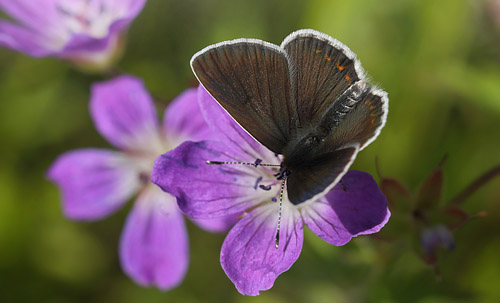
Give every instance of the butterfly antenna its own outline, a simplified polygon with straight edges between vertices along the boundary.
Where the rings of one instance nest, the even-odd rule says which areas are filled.
[[[280,199],[278,215],[278,219],[277,230],[275,238],[275,248],[277,249],[279,248],[279,244],[280,228],[281,222],[282,208],[283,194],[286,178],[287,177],[285,177],[282,182],[280,194]]]
[[[233,162],[217,161],[206,161],[206,164],[211,165],[222,165],[231,164],[246,165],[250,165],[255,167],[260,166],[274,167],[278,167],[281,165],[261,163],[263,162],[262,161],[261,159],[257,159],[254,163],[246,162],[241,162],[237,161]]]

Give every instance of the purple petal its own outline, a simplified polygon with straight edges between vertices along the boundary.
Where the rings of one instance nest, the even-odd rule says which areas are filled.
[[[209,219],[190,218],[194,223],[203,229],[207,231],[217,233],[226,231],[234,225],[239,219],[239,214],[233,214],[225,216]]]
[[[353,237],[364,234],[369,234],[377,232],[386,224],[390,216],[390,213],[387,207],[387,199],[380,190],[371,175],[358,171],[349,171],[342,179],[341,183],[337,184],[325,197],[314,202],[302,208],[304,221],[311,230],[327,242],[338,246],[346,244]]]
[[[450,251],[455,248],[455,243],[452,232],[446,225],[440,224],[438,225],[424,228],[420,233],[420,243],[422,246],[426,255],[431,255],[435,253],[439,247]]]
[[[36,31],[43,32],[42,28],[46,28],[54,25],[54,23],[59,21],[58,15],[55,9],[57,2],[56,0],[37,0],[36,3],[32,0],[0,0],[0,10],[2,10],[22,24]]]
[[[174,142],[177,141],[191,140],[196,141],[207,139],[211,132],[207,125],[201,112],[198,102],[198,94],[196,88],[191,88],[186,90],[173,100],[167,108],[164,115],[164,132],[169,137],[174,137]]]
[[[104,56],[112,53],[119,37],[127,28],[144,6],[146,0],[130,0],[116,1],[112,0],[102,1],[92,1],[88,3],[66,2],[62,3],[54,0],[37,0],[36,4],[31,0],[0,0],[0,8],[6,12],[18,22],[23,28],[12,24],[0,26],[0,45],[38,57],[52,55],[69,59],[95,62],[102,61]],[[86,29],[77,30],[71,29],[66,19],[77,18],[76,16],[67,16],[71,13],[64,13],[62,7],[69,5],[81,6],[85,6],[81,12],[72,12],[72,14],[84,14],[86,19],[93,24],[98,24],[102,27],[106,26],[104,34],[91,29],[89,33]],[[104,16],[107,14],[113,14],[113,16]],[[33,39],[27,39],[31,35]]]
[[[0,46],[2,46],[16,51],[21,52],[34,57],[41,57],[45,56],[50,53],[50,50],[43,46],[41,42],[41,37],[36,33],[31,30],[22,27],[11,23],[0,20]]]
[[[91,113],[95,124],[100,133],[110,142],[119,148],[143,152],[160,151],[164,150],[161,140],[156,113],[152,99],[145,87],[142,81],[134,77],[126,75],[127,76],[120,76],[110,81],[94,84],[92,88],[92,94],[90,103]]]
[[[224,143],[212,141],[203,141],[201,142],[186,142],[175,149],[164,154],[155,161],[152,174],[152,182],[160,186],[163,190],[172,194],[177,197],[179,206],[187,215],[197,218],[210,218],[228,215],[236,213],[242,213],[247,209],[267,199],[271,199],[273,193],[265,192],[269,197],[257,197],[254,185],[259,176],[254,168],[242,165],[207,165],[206,160],[229,161],[242,161],[231,157],[231,153]]]
[[[129,0],[128,3],[128,13],[127,17],[130,18],[135,18],[142,10],[146,2],[146,0]],[[117,1],[117,2],[122,3],[121,1]]]
[[[48,174],[49,179],[57,184],[62,192],[63,210],[67,217],[78,220],[93,220],[105,217],[123,205],[140,187],[139,173],[131,160],[121,153],[106,150],[92,149],[84,149],[66,153],[60,156],[50,168]]]
[[[216,140],[224,142],[227,142],[227,147],[235,153],[249,160],[258,158],[263,160],[266,163],[272,162],[275,157],[273,153],[254,139],[240,126],[235,121],[210,95],[200,84],[198,90],[200,107],[207,123],[217,136]]]
[[[277,219],[277,204],[268,204],[251,211],[233,227],[224,241],[221,252],[221,264],[228,277],[232,280],[239,292],[246,295],[258,295],[260,291],[270,289],[278,275],[288,270],[298,258],[302,247],[303,237],[302,223],[299,216],[293,206],[284,208],[282,217],[279,248],[275,249],[275,239]]]
[[[73,34],[63,48],[58,52],[58,56],[65,58],[80,57],[85,55],[90,56],[93,54],[103,52],[107,49],[111,42],[115,40],[120,32],[118,31],[109,34],[102,38],[96,38],[82,33],[77,34]],[[107,50],[110,52],[113,50]]]
[[[125,272],[137,283],[144,286],[155,286],[162,290],[167,290],[177,286],[184,278],[188,265],[189,252],[188,237],[183,216],[178,208],[174,197],[163,192],[155,186],[150,186],[141,194],[127,220],[122,236],[120,247],[121,264]]]
[[[70,58],[76,56],[78,57],[83,55],[90,56],[94,53],[107,52],[112,52],[114,49],[109,49],[113,41],[116,41],[129,24],[130,20],[121,19],[116,21],[110,26],[108,34],[101,38],[97,38],[84,33],[73,34],[62,50],[61,49],[58,56]]]
[[[121,11],[125,6],[127,11],[124,16],[113,21],[109,26],[107,34],[103,37],[97,37],[84,33],[79,33],[72,35],[61,51],[59,55],[63,57],[72,57],[74,56],[81,57],[82,55],[91,56],[92,52],[101,52],[109,48],[110,44],[118,38],[128,27],[142,9],[146,1],[144,0],[116,1],[111,1],[107,0],[108,10]]]

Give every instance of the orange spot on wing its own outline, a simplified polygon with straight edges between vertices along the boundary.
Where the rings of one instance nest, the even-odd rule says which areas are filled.
[[[349,75],[346,75],[345,78],[348,82],[350,79]]]
[[[367,100],[365,100],[364,104],[369,105],[373,104],[372,103],[371,101]]]
[[[340,66],[339,62],[337,62],[337,69],[341,71],[345,69],[347,66]]]
[[[371,125],[373,125],[375,123],[375,119],[372,119],[371,121]]]
[[[322,52],[322,50],[315,50],[315,54],[316,52],[317,54]]]
[[[372,106],[369,107],[369,110],[372,110],[376,107],[372,105]]]
[[[370,115],[371,117],[375,117],[377,115],[375,113],[371,113]]]
[[[329,57],[325,54],[324,56],[327,61],[331,61],[331,58]]]

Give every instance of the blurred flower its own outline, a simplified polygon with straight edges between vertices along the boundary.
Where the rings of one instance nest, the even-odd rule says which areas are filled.
[[[481,176],[448,203],[442,204],[441,197],[444,178],[443,167],[445,158],[440,163],[421,184],[415,194],[411,192],[403,184],[392,178],[381,177],[381,188],[388,200],[392,214],[391,222],[381,235],[392,239],[405,238],[412,234],[414,243],[418,243],[416,250],[424,262],[432,267],[439,275],[438,264],[440,250],[452,251],[455,247],[453,233],[472,219],[486,216],[485,211],[472,215],[465,212],[460,205],[474,192],[494,177],[500,173],[500,166],[494,168]]]
[[[122,35],[132,21],[142,9],[146,0],[36,0],[0,0],[0,9],[12,17],[14,22],[0,20],[0,45],[26,54],[35,57],[51,56],[70,60],[75,63],[88,69],[107,69],[121,52],[123,42]]]
[[[62,192],[64,213],[68,218],[78,220],[95,220],[108,216],[119,208],[135,194],[140,193],[133,209],[128,218],[121,238],[120,253],[121,263],[124,271],[138,283],[145,286],[154,285],[163,290],[174,287],[182,281],[188,265],[188,238],[184,220],[174,197],[165,193],[149,182],[151,170],[156,157],[166,151],[173,148],[184,140],[205,138],[210,133],[198,108],[196,89],[189,89],[174,100],[165,112],[164,124],[160,127],[152,100],[141,81],[131,76],[122,76],[113,80],[93,85],[90,106],[91,114],[97,128],[104,137],[122,151],[114,151],[103,149],[84,149],[72,151],[61,155],[50,168],[48,175],[60,188]],[[195,222],[204,228],[213,231],[223,231],[232,223],[224,218],[217,220],[200,220]]]
[[[280,157],[276,155],[250,137],[212,98],[200,85],[198,90],[201,109],[209,125],[219,137],[215,141],[187,142],[157,159],[153,170],[152,181],[164,190],[177,196],[179,205],[186,214],[198,218],[210,218],[230,215],[243,217],[229,232],[222,246],[220,259],[223,269],[241,294],[258,295],[260,291],[271,288],[277,276],[289,269],[297,259],[303,246],[303,223],[324,240],[334,245],[344,245],[357,235],[376,233],[384,226],[390,216],[386,199],[371,176],[364,172],[350,171],[343,177],[341,182],[322,198],[297,205],[290,203],[285,190],[283,194],[283,207],[279,246],[275,247],[275,237],[277,229],[279,198],[283,184],[274,175],[277,171],[277,167],[261,166],[260,163],[280,165]],[[227,165],[215,166],[206,164],[206,160],[247,162],[255,165]]]
[[[424,228],[420,236],[420,242],[423,248],[426,255],[430,255],[434,253],[438,248],[442,248],[450,251],[454,249],[455,245],[452,233],[449,228],[442,224],[440,224],[432,227]]]

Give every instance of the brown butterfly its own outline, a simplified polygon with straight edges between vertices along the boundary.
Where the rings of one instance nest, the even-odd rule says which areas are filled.
[[[387,93],[368,84],[363,70],[355,55],[347,46],[327,35],[314,30],[306,29],[291,33],[279,46],[256,39],[240,39],[218,43],[207,47],[194,55],[191,61],[192,68],[199,81],[218,103],[252,136],[259,142],[275,153],[284,155],[277,178],[285,180],[289,200],[296,205],[314,199],[330,190],[348,170],[359,150],[363,149],[377,137],[385,123],[388,111]]]

